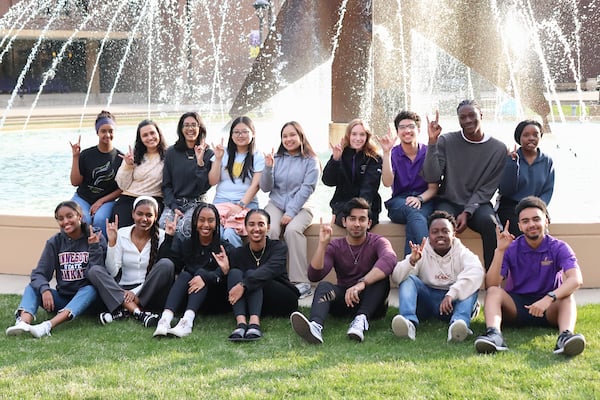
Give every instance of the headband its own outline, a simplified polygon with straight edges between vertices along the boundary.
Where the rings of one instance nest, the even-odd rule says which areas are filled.
[[[159,209],[157,200],[152,197],[148,196],[140,196],[138,197],[137,197],[133,204],[133,209],[135,209],[138,203],[142,201],[147,201],[151,202],[154,206],[156,211]]]
[[[101,126],[107,124],[112,125],[110,126],[115,126],[116,124],[114,120],[108,117],[103,117],[99,119],[98,120],[95,125],[96,132],[98,132]]]

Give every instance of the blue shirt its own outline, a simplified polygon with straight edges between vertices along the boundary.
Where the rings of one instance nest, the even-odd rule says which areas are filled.
[[[533,195],[539,197],[548,205],[552,197],[555,177],[553,161],[550,157],[543,153],[538,148],[538,155],[531,165],[525,160],[521,147],[517,151],[518,158],[514,161],[511,156],[507,156],[502,177],[498,187],[501,196],[517,202],[525,197]]]
[[[543,297],[547,293],[562,285],[562,273],[573,268],[579,268],[575,254],[569,245],[565,242],[546,234],[538,249],[534,249],[529,246],[524,235],[521,235],[511,243],[504,255],[500,274],[506,279],[505,290],[511,293]]]

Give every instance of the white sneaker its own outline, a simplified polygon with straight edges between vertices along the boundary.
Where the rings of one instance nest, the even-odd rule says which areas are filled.
[[[291,314],[290,320],[292,327],[297,334],[309,343],[314,344],[323,344],[322,331],[323,327],[319,324],[314,321],[310,321],[300,312],[296,311]]]
[[[190,335],[192,331],[192,326],[189,321],[189,320],[185,318],[181,318],[178,322],[176,326],[167,330],[167,334],[173,335],[177,337],[184,337]]]
[[[456,320],[449,326],[448,333],[448,339],[447,337],[448,342],[460,342],[464,341],[467,337],[473,333],[468,327],[465,321],[461,320]]]
[[[416,336],[416,329],[412,321],[407,319],[401,315],[396,315],[392,320],[392,325],[391,323],[392,330],[395,335],[399,337],[407,337],[412,340],[415,340]]]
[[[162,336],[167,336],[169,328],[170,330],[171,328],[170,324],[166,319],[162,318],[161,318],[158,323],[156,329],[153,334],[153,337]]]
[[[312,292],[312,288],[310,284],[311,283],[304,282],[300,282],[302,283],[296,283],[295,286],[298,290],[300,294],[300,299],[302,299],[308,297]]]
[[[29,332],[32,336],[36,338],[40,338],[44,336],[51,336],[51,325],[50,321],[45,321],[41,323],[36,325],[31,325],[29,331]]]
[[[29,332],[30,330],[31,325],[25,322],[20,319],[18,319],[15,324],[14,326],[11,326],[6,329],[6,335],[9,336],[13,336],[20,335],[26,332]]]
[[[355,317],[350,326],[347,332],[348,337],[357,341],[362,342],[364,341],[364,331],[369,330],[369,325],[366,317],[363,313]]]

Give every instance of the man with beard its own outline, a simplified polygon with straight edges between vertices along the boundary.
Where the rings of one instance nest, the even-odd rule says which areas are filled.
[[[453,216],[444,211],[434,211],[428,218],[429,237],[423,239],[421,244],[410,243],[411,253],[396,265],[392,274],[392,281],[399,284],[399,314],[392,319],[392,330],[396,336],[409,338],[415,341],[416,329],[419,322],[429,318],[436,317],[450,323],[447,340],[451,342],[463,342],[472,332],[469,328],[471,316],[476,307],[478,292],[484,278],[484,270],[478,257],[461,243],[460,239],[455,237],[456,222]]]
[[[385,317],[390,286],[388,277],[396,264],[396,255],[389,241],[382,236],[368,232],[372,222],[369,203],[364,198],[353,198],[346,205],[341,219],[346,231],[346,237],[331,240],[332,225],[335,221],[334,215],[330,224],[321,224],[318,246],[308,268],[308,279],[313,282],[319,281],[326,277],[331,270],[335,270],[337,277],[337,284],[325,281],[320,282],[315,291],[309,320],[300,312],[293,312],[290,317],[292,327],[298,335],[308,342],[315,344],[323,343],[322,332],[324,321],[329,313],[340,316],[352,316],[353,320],[347,332],[349,338],[360,342],[364,341],[364,331],[369,329],[369,318]]]
[[[574,253],[568,244],[549,235],[547,231],[550,222],[545,203],[538,197],[530,196],[521,200],[516,206],[519,228],[524,234],[515,239],[509,232],[509,220],[502,233],[497,227],[497,248],[490,268],[486,276],[485,320],[487,329],[485,335],[476,338],[475,347],[478,353],[491,353],[508,350],[500,330],[502,323],[520,326],[547,326],[558,327],[560,333],[553,353],[571,356],[579,354],[584,350],[586,342],[582,334],[573,334],[577,316],[574,293],[583,283],[581,272]],[[499,285],[505,280],[504,289]]]
[[[457,224],[456,233],[461,233],[468,227],[480,234],[482,239],[484,258],[484,265],[487,271],[491,263],[496,245],[495,240],[495,227],[496,215],[490,202],[497,189],[504,167],[507,151],[504,143],[483,132],[481,124],[482,116],[481,108],[475,100],[464,100],[456,107],[461,131],[441,134],[442,129],[438,122],[440,114],[436,113],[436,119],[428,123],[429,140],[422,172],[425,182],[439,182],[440,186],[434,209],[446,211],[455,216]]]

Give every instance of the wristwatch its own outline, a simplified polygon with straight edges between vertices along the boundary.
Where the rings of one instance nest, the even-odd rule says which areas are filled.
[[[424,203],[425,202],[423,197],[420,195],[416,196],[417,200],[418,199],[421,203]]]
[[[242,202],[244,201],[239,201],[237,204],[243,208],[247,207],[246,206],[246,203]]]
[[[554,291],[550,291],[545,295],[551,297],[553,302],[556,302],[557,301],[557,297]]]

